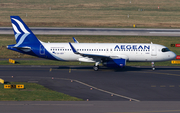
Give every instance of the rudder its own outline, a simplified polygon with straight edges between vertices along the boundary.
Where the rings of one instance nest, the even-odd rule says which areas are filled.
[[[39,44],[39,40],[37,38],[33,33],[23,21],[19,16],[10,16],[11,20],[14,33],[16,42],[17,44],[14,46],[16,47],[29,45],[33,44],[37,44],[35,43]]]

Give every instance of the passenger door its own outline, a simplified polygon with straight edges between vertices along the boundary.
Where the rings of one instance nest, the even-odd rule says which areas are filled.
[[[155,45],[151,45],[151,56],[156,56],[157,54],[157,47]]]

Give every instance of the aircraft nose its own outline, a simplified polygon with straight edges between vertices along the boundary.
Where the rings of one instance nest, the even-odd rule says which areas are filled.
[[[173,55],[171,55],[172,59],[175,59],[176,58],[176,54],[174,52],[170,53]]]

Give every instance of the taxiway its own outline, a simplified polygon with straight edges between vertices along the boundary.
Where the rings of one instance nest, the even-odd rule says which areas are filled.
[[[83,67],[75,66],[17,66],[0,66],[0,74],[1,72],[0,78],[1,78],[8,82],[14,81],[25,82],[35,82],[44,86],[50,89],[60,92],[86,100],[97,101],[103,100],[104,101],[130,101],[128,100],[137,101],[180,101],[180,82],[179,84],[180,78],[180,67],[157,67],[155,71],[152,71],[151,67],[127,67],[124,69],[110,69],[101,67],[99,71],[93,71],[92,66],[81,66]]]
[[[40,112],[47,113],[51,112],[56,113],[62,112],[60,113],[105,113],[157,113],[161,112],[166,113],[176,113],[180,112],[179,106],[180,102],[180,82],[180,67],[169,67],[165,66],[161,67],[157,67],[154,72],[150,67],[127,67],[124,69],[111,69],[100,67],[100,71],[93,71],[92,67],[88,66],[47,66],[0,66],[0,78],[4,79],[6,83],[7,82],[32,82],[40,84],[50,89],[83,99],[84,101],[43,101],[0,101],[0,112],[7,113],[38,113]]]

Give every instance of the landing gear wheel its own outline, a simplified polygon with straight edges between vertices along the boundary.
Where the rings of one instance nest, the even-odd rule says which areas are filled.
[[[155,70],[155,66],[153,61],[151,64],[152,64],[152,70],[154,71]]]
[[[94,71],[98,71],[99,67],[100,66],[95,66],[93,67]]]

